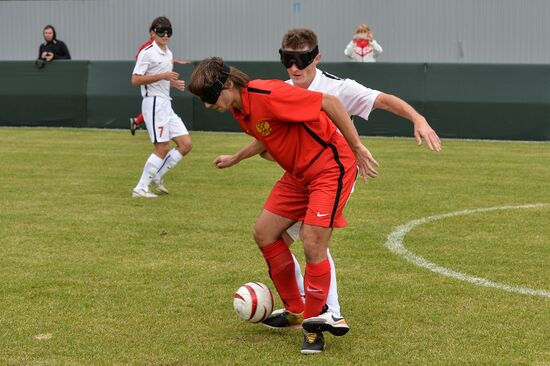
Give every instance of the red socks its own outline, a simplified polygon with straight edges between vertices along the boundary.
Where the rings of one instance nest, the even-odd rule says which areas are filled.
[[[280,296],[286,310],[293,313],[298,314],[304,311],[304,304],[297,285],[296,281],[294,263],[290,250],[284,241],[281,239],[273,243],[269,244],[261,249],[263,255],[267,263],[270,276]],[[329,265],[328,280],[330,284],[330,267]],[[328,284],[326,293],[328,294]]]
[[[304,314],[304,319],[317,316],[321,313],[326,302],[329,290],[331,278],[331,272],[330,263],[328,258],[318,264],[311,264],[307,263],[306,266],[304,282],[305,294],[306,298]]]
[[[135,120],[136,126],[139,126],[144,120],[143,115],[140,113],[136,118],[136,122]]]

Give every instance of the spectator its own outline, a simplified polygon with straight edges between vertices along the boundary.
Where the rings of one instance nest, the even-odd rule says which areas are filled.
[[[67,47],[64,42],[56,38],[56,33],[55,28],[51,25],[46,25],[43,30],[43,34],[45,42],[39,46],[39,59],[50,62],[54,59],[66,59],[70,60],[71,58],[69,51]]]
[[[383,52],[383,50],[379,43],[374,39],[373,34],[367,24],[360,24],[357,29],[356,33],[353,38],[345,48],[344,53],[351,61],[360,62],[376,62],[376,58]]]

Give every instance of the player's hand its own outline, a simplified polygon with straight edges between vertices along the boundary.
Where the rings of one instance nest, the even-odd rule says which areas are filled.
[[[161,75],[163,75],[162,79],[165,80],[171,81],[175,81],[179,79],[179,73],[172,71],[168,72],[165,73]]]
[[[359,149],[355,153],[360,175],[362,176],[363,180],[366,184],[368,180],[368,177],[375,178],[379,176],[379,175],[374,166],[379,166],[379,164],[373,157],[369,150],[364,146],[360,145]]]
[[[417,121],[414,121],[414,134],[417,144],[421,145],[423,140],[425,141],[431,151],[435,151],[437,152],[441,151],[441,142],[438,136],[434,130],[430,126],[425,119],[426,118],[421,117],[423,118]]]
[[[171,81],[170,82],[170,86],[177,89],[181,91],[184,91],[185,89],[185,82],[182,80],[173,80]]]
[[[173,64],[179,64],[181,65],[190,64],[191,62],[187,60],[173,60]]]
[[[214,166],[219,169],[227,168],[232,166],[238,163],[234,157],[233,155],[219,155],[213,162]]]

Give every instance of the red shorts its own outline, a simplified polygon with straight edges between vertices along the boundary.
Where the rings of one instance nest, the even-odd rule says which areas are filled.
[[[332,144],[319,156],[303,175],[297,176],[286,172],[273,188],[263,208],[282,217],[298,221],[304,221],[305,224],[323,227],[345,227],[347,223],[343,214],[343,210],[353,189],[357,174],[356,160],[345,140],[341,139],[343,142]]]

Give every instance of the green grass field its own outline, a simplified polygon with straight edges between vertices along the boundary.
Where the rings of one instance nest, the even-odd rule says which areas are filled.
[[[152,148],[145,131],[132,138],[129,132],[67,129],[1,129],[0,134],[0,365],[476,365],[550,365],[550,298],[489,288],[440,275],[414,265],[385,248],[388,234],[411,220],[468,209],[544,203],[536,208],[491,211],[443,219],[418,226],[405,236],[404,246],[427,260],[456,271],[508,285],[550,291],[550,143],[495,142],[443,140],[444,151],[436,154],[416,145],[412,139],[367,138],[363,140],[380,163],[380,177],[365,186],[359,182],[345,212],[350,226],[334,232],[331,251],[337,265],[341,308],[352,329],[344,338],[327,335],[327,350],[323,355],[304,356],[299,353],[303,335],[297,330],[277,332],[238,320],[232,309],[233,292],[246,281],[262,281],[273,289],[264,261],[251,238],[251,229],[271,187],[282,171],[276,165],[255,157],[227,170],[213,169],[211,162],[217,155],[232,153],[250,140],[243,134],[193,132],[194,151],[165,178],[171,194],[155,200],[132,199],[130,193]],[[294,244],[294,252],[304,261],[300,242]]]

